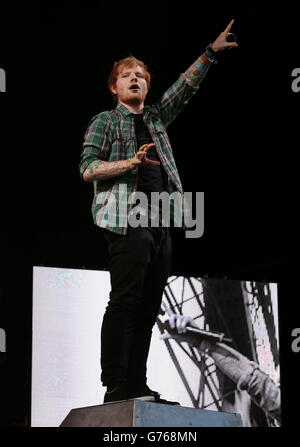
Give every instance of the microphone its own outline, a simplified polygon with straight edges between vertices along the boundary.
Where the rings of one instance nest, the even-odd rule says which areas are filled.
[[[209,331],[199,329],[189,326],[186,327],[186,332],[179,334],[176,329],[171,328],[170,324],[168,319],[164,324],[164,328],[173,336],[173,338],[191,343],[194,345],[198,345],[204,340],[212,342],[222,342],[230,344],[234,341],[227,337],[226,338],[224,333]]]

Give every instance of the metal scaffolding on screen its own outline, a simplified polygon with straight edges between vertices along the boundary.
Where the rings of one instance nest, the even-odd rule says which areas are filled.
[[[157,323],[160,333],[164,332],[165,313],[163,309],[168,307],[176,314],[191,316],[200,329],[207,331],[221,331],[233,340],[233,347],[253,361],[257,362],[262,370],[274,377],[279,368],[279,355],[278,342],[272,304],[270,286],[264,283],[231,281],[206,279],[192,277],[172,276],[169,280],[164,292],[161,311],[157,319]],[[233,402],[237,391],[236,386],[220,372],[216,366],[214,360],[203,351],[187,343],[172,339],[164,339],[165,344],[194,408],[224,411],[224,405],[228,402]],[[192,363],[197,379],[197,388],[193,377],[193,385],[183,365],[182,358]],[[255,417],[263,424],[269,425],[267,417],[263,414]]]

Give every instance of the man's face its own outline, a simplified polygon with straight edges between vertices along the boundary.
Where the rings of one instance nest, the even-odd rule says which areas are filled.
[[[111,87],[111,91],[118,96],[118,101],[126,105],[127,104],[143,104],[147,94],[148,90],[147,83],[145,78],[143,69],[138,65],[133,65],[131,66],[125,66],[121,67],[115,86]]]

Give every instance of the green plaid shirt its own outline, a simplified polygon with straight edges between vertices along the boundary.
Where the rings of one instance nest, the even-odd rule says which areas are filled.
[[[197,60],[194,65],[199,73],[199,83],[196,87],[188,79],[187,72],[181,74],[179,78],[163,95],[160,101],[151,106],[145,106],[143,112],[144,121],[149,130],[162,164],[168,176],[168,193],[178,191],[183,198],[183,190],[179,175],[166,129],[197,91],[201,82],[209,68],[210,63],[203,63]],[[84,137],[83,148],[80,160],[79,168],[81,176],[94,160],[115,161],[132,158],[138,150],[135,133],[134,114],[119,102],[115,109],[99,113],[91,119]],[[121,175],[105,180],[98,180],[93,182],[94,188],[94,197],[92,205],[92,212],[94,223],[98,226],[120,234],[127,234],[127,220],[132,208],[136,204],[128,202],[130,195],[136,191],[138,180],[138,167]],[[171,220],[174,220],[174,211],[171,204],[170,214]],[[112,217],[114,224],[110,224]],[[108,215],[110,217],[108,225]]]

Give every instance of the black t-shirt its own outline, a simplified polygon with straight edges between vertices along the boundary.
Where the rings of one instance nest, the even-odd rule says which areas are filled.
[[[167,176],[161,162],[155,147],[151,147],[147,153],[147,158],[156,161],[160,162],[160,166],[142,165],[138,165],[138,185],[137,190],[142,191],[148,194],[152,192],[161,192],[167,190]],[[154,143],[148,129],[143,120],[143,114],[139,114],[135,116],[135,130],[137,142],[137,148],[139,149],[142,145],[147,144]]]
[[[148,215],[150,220],[151,212],[151,192],[158,192],[167,191],[167,184],[168,178],[155,147],[151,147],[147,153],[147,158],[161,163],[157,166],[145,165],[138,165],[138,180],[137,191],[143,191],[148,197]],[[140,149],[141,145],[153,143],[153,140],[147,127],[143,120],[143,115],[138,113],[135,117],[135,131],[137,142],[137,148]],[[159,221],[161,225],[161,208],[160,211],[160,217]]]

